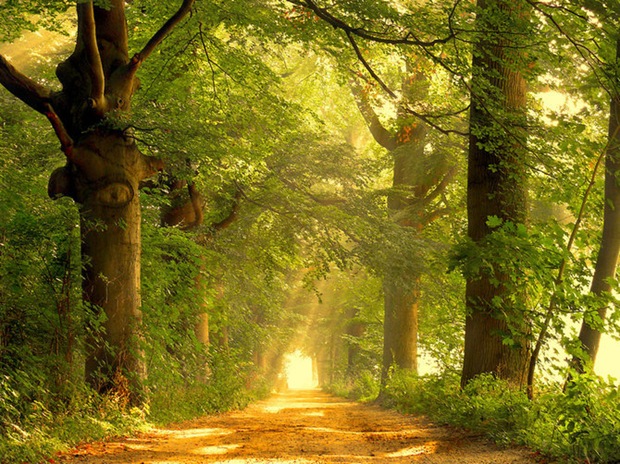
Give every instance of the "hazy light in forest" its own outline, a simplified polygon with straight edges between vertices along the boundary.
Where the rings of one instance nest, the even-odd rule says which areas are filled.
[[[614,338],[611,334],[603,333],[601,339],[596,361],[594,367],[594,373],[602,377],[606,380],[610,376],[613,378],[616,385],[620,384],[620,364],[617,357],[620,353],[620,341]],[[541,361],[541,365],[549,367],[549,363],[558,367],[565,367],[571,356],[566,352],[559,340],[555,339],[549,341],[546,350],[546,354],[551,357],[551,361]],[[576,339],[578,331],[581,325],[581,321],[575,321],[565,318],[566,328],[566,332],[570,339]],[[563,382],[565,374],[563,371],[555,371],[552,369],[546,373],[551,375],[549,379],[558,382]]]
[[[566,109],[567,104],[568,100],[568,96],[564,93],[558,91],[552,90],[549,90],[535,94],[542,101],[545,108],[551,111],[560,112]],[[569,112],[574,113],[574,110]]]
[[[305,356],[298,350],[296,351],[285,356],[285,364],[284,369],[289,389],[312,389],[317,387],[317,382],[313,374],[312,358]]]
[[[556,126],[559,122],[548,114],[549,112],[554,113],[568,115],[575,115],[584,108],[585,104],[582,100],[574,98],[563,92],[558,91],[556,90],[548,89],[540,92],[534,93],[534,97],[539,100],[547,114],[542,116],[542,120],[547,124],[551,126]]]
[[[620,353],[620,341],[613,338],[608,334],[602,334],[596,362],[594,368],[595,373],[605,378],[609,376],[614,377],[616,385],[620,379],[620,364],[617,360],[618,353]],[[584,108],[585,104],[582,100],[572,98],[566,93],[549,89],[545,91],[534,94],[541,102],[546,110],[559,113],[564,113],[568,115],[574,115]],[[549,119],[548,123],[553,124]]]

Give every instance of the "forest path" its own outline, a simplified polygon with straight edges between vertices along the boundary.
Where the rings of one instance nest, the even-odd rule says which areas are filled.
[[[123,438],[111,442],[87,445],[61,457],[61,462],[104,464],[161,464],[216,463],[243,464],[248,463],[400,463],[523,464],[536,462],[531,453],[520,449],[501,450],[481,438],[450,428],[434,425],[425,418],[405,415],[385,410],[373,405],[364,405],[331,396],[318,390],[291,390],[255,404],[242,411],[204,417],[147,433],[131,438]]]

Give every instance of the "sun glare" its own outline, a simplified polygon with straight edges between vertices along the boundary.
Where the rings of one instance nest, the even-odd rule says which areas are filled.
[[[317,387],[317,382],[313,373],[312,359],[306,356],[304,356],[298,349],[296,351],[285,356],[285,373],[289,389],[301,390],[306,389],[312,389]]]
[[[613,339],[610,335],[604,334],[601,339],[598,355],[595,366],[595,372],[599,375],[605,378],[609,376],[614,377],[616,385],[620,379],[620,365],[617,358],[620,351],[620,341]]]

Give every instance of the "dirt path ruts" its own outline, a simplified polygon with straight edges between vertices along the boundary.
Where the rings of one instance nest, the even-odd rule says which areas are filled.
[[[209,416],[173,426],[167,429],[157,429],[137,437],[85,446],[63,456],[61,462],[103,464],[161,464],[216,463],[242,464],[249,463],[427,463],[482,464],[528,464],[536,461],[527,450],[502,450],[483,440],[453,429],[436,426],[423,418],[408,416],[336,398],[317,390],[307,391],[293,391],[276,395],[245,410],[214,416]]]

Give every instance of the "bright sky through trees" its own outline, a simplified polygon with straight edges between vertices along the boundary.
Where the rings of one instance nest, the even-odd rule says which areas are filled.
[[[285,372],[289,389],[311,389],[317,387],[317,381],[313,373],[312,362],[311,358],[304,356],[298,349],[296,351],[287,355],[285,359]]]
[[[611,376],[614,378],[617,384],[620,379],[620,364],[618,361],[618,357],[620,354],[620,341],[613,339],[609,334],[603,334],[601,340],[600,353],[596,361],[595,370],[597,374],[604,377]]]

